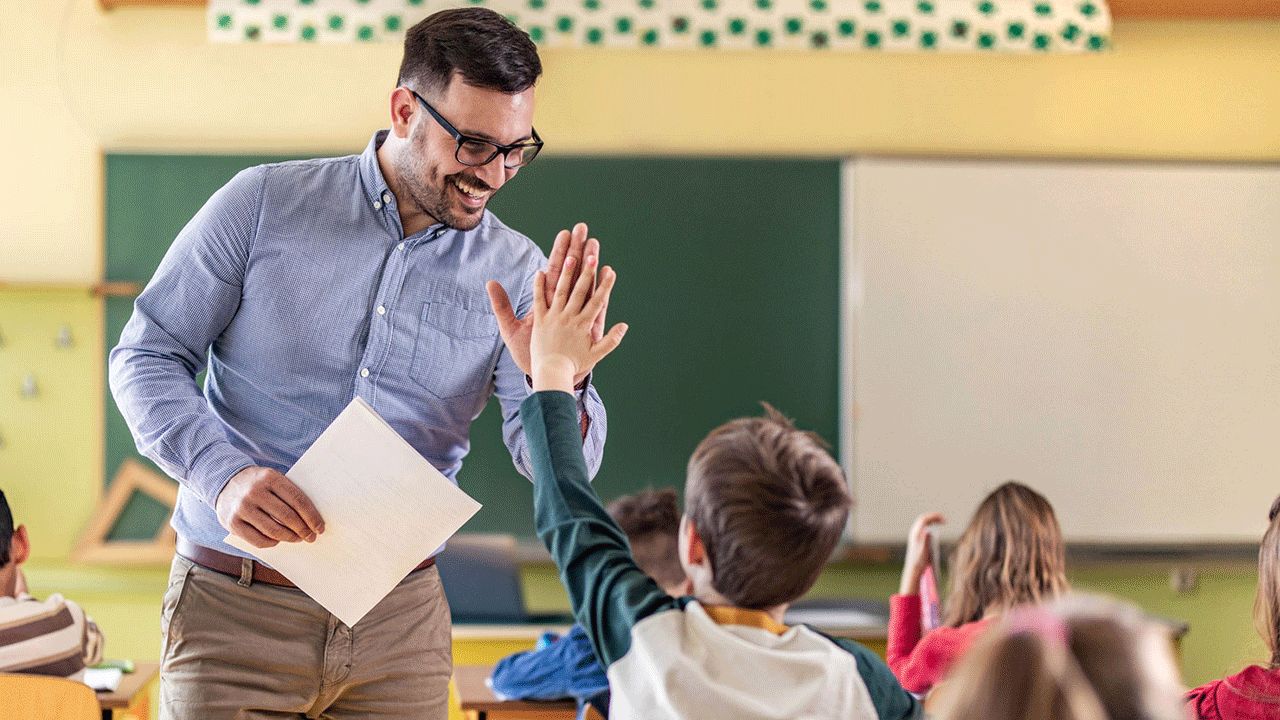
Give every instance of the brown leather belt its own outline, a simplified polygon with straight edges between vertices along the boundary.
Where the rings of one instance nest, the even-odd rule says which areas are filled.
[[[255,561],[233,556],[204,546],[198,545],[179,537],[176,542],[176,550],[177,554],[196,564],[219,573],[236,578],[241,578],[244,573],[246,560],[252,566],[252,581],[287,587],[297,587],[280,573]],[[416,572],[435,565],[435,557],[430,557],[409,572]]]

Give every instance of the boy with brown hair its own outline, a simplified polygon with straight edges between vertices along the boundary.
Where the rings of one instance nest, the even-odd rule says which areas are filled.
[[[620,324],[604,335],[604,314],[616,275],[607,267],[593,291],[596,258],[588,256],[577,283],[562,274],[550,304],[542,291],[548,279],[540,272],[536,279],[531,351],[533,394],[522,403],[521,414],[532,460],[537,531],[559,567],[576,615],[607,671],[613,695],[609,713],[613,719],[909,718],[920,715],[919,703],[900,686],[882,660],[856,642],[828,637],[803,626],[787,627],[781,622],[787,605],[808,591],[840,538],[851,502],[841,470],[815,435],[800,431],[771,409],[766,417],[738,419],[716,429],[697,447],[690,461],[679,541],[680,560],[693,584],[693,597],[671,598],[636,566],[621,530],[608,516],[588,482],[572,397],[574,374],[589,370],[618,345],[627,327]]]

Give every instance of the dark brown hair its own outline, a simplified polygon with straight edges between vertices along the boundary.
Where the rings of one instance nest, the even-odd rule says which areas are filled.
[[[1145,619],[1136,608],[1100,598],[1072,597],[1062,603],[1014,612],[987,633],[957,667],[955,673],[936,688],[937,698],[929,698],[936,720],[1141,720],[1183,720],[1181,688],[1168,631]]]
[[[1261,541],[1258,559],[1258,583],[1254,609],[1254,618],[1256,627],[1271,653],[1269,667],[1273,669],[1280,668],[1280,497],[1277,497],[1271,507],[1269,514],[1269,526]]]
[[[1037,603],[1056,597],[1068,589],[1065,568],[1064,546],[1060,529],[1051,505],[1042,495],[1023,484],[1010,481],[998,487],[982,501],[958,542],[951,561],[950,588],[944,614],[944,624],[953,627],[980,620],[989,608],[1004,610],[1020,604]]]
[[[633,557],[640,569],[666,589],[680,584],[687,579],[678,554],[678,534],[680,517],[675,490],[668,488],[661,490],[646,490],[617,498],[607,506],[607,512],[619,525],[628,538]]]
[[[733,420],[713,430],[696,448],[688,464],[685,502],[686,512],[705,547],[712,576],[712,587],[735,606],[750,609],[768,609],[797,599],[812,586],[841,537],[852,501],[842,471],[817,434],[801,431],[766,403],[766,416]]]
[[[442,93],[449,84],[456,71],[466,84],[509,94],[523,92],[534,85],[542,70],[536,46],[527,34],[505,18],[490,9],[476,6],[438,11],[407,30],[397,85],[412,87],[422,93]]]

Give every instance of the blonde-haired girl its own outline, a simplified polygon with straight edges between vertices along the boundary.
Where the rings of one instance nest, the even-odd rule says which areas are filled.
[[[929,526],[946,521],[939,513],[920,515],[911,528],[899,593],[891,598],[888,637],[887,662],[906,690],[916,693],[926,693],[970,646],[979,633],[1004,612],[1016,606],[1054,599],[1068,589],[1061,531],[1051,505],[1042,495],[1020,483],[1009,481],[998,487],[982,501],[959,541],[951,559],[950,586],[943,610],[942,625],[925,635],[921,626],[922,603],[917,589],[929,559]]]

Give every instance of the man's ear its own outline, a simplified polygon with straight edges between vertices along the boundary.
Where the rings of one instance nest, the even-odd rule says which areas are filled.
[[[394,135],[399,138],[409,138],[413,119],[421,108],[413,94],[408,88],[402,86],[397,88],[390,94],[390,105],[392,125],[391,130]]]
[[[30,545],[28,535],[24,525],[19,525],[12,537],[10,545],[10,556],[15,565],[24,563],[28,558],[30,551]]]

